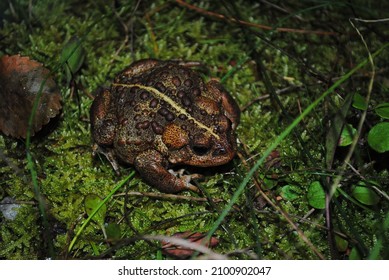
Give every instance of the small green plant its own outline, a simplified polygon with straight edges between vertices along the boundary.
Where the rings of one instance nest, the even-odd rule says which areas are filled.
[[[368,134],[368,136],[367,141],[371,148],[380,153],[388,152],[389,150],[389,122],[381,122],[372,127]]]
[[[317,209],[325,209],[325,192],[320,182],[319,181],[315,181],[310,184],[307,194],[308,203],[313,207]]]
[[[68,84],[74,79],[74,75],[79,71],[84,62],[85,58],[85,51],[81,44],[82,42],[77,37],[73,37],[65,44],[62,50],[60,57],[60,62],[64,67],[66,75],[67,83]]]
[[[367,138],[367,142],[371,148],[380,153],[383,153],[389,151],[389,123],[385,120],[389,120],[389,103],[385,102],[377,105],[371,112],[373,112],[379,117],[383,119],[384,121],[376,123],[373,127],[369,130]],[[356,131],[349,123],[344,128],[342,132],[342,142],[341,140],[339,146],[347,146],[351,144],[353,136]],[[368,110],[368,105],[365,99],[359,93],[355,93],[352,106],[357,109],[362,110]]]

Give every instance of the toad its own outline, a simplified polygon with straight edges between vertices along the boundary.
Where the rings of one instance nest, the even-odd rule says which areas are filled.
[[[177,173],[168,168],[185,165],[201,167],[217,166],[225,164],[232,160],[236,152],[236,142],[235,129],[239,122],[240,113],[238,105],[231,96],[216,79],[212,79],[206,83],[198,73],[191,69],[189,64],[185,62],[146,59],[135,62],[116,76],[113,83],[109,89],[100,89],[93,102],[90,112],[94,154],[99,153],[104,154],[112,165],[115,171],[119,171],[118,162],[133,165],[143,179],[151,186],[165,193],[174,193],[186,190],[198,191],[197,187],[190,183],[191,179],[196,178],[196,174],[188,175],[183,175],[181,171]]]

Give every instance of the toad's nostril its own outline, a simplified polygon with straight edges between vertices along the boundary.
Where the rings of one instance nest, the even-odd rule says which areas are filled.
[[[214,156],[218,156],[223,155],[227,153],[226,149],[221,147],[222,148],[218,148],[213,151],[212,155]]]

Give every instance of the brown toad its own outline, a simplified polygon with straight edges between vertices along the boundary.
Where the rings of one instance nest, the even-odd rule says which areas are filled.
[[[185,190],[197,191],[196,187],[190,183],[192,176],[179,174],[167,169],[176,165],[186,165],[204,167],[221,165],[227,163],[234,157],[236,150],[236,142],[235,129],[238,124],[240,114],[239,107],[229,94],[218,81],[214,80],[204,83],[200,75],[188,68],[186,63],[181,62],[147,59],[135,62],[126,69],[117,75],[110,89],[103,89],[99,91],[91,107],[91,123],[94,146],[94,153],[98,152],[104,154],[111,163],[114,169],[118,172],[118,166],[116,160],[133,165],[147,183],[163,192],[173,193]]]

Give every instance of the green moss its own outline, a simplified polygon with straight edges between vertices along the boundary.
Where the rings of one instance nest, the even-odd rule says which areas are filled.
[[[366,50],[359,40],[347,38],[342,34],[351,34],[346,7],[329,3],[325,11],[296,6],[290,9],[302,12],[306,20],[296,26],[295,18],[270,9],[272,13],[262,14],[255,5],[242,0],[236,2],[239,12],[232,6],[222,6],[214,1],[192,1],[193,5],[235,18],[240,14],[244,20],[264,24],[310,30],[330,30],[329,22],[338,21],[340,36],[308,35],[287,32],[263,31],[230,24],[165,1],[142,1],[136,11],[131,1],[116,1],[116,10],[104,1],[35,1],[29,11],[29,1],[23,0],[14,4],[13,10],[6,6],[0,12],[4,19],[0,33],[0,55],[20,53],[41,62],[52,71],[63,96],[63,113],[55,130],[44,138],[33,139],[31,149],[41,194],[46,205],[47,221],[52,237],[55,258],[117,258],[156,259],[160,253],[160,243],[138,240],[142,234],[173,234],[179,232],[208,232],[229,201],[249,169],[286,126],[348,69],[366,56]],[[121,166],[122,176],[117,177],[104,157],[92,158],[89,120],[90,96],[99,86],[108,85],[115,74],[135,60],[147,57],[201,61],[207,70],[201,69],[203,77],[218,77],[243,109],[238,130],[239,150],[246,163],[237,158],[229,167],[206,175],[202,185],[210,199],[218,199],[213,203],[129,194],[125,192],[158,192],[148,186],[137,176],[130,181],[107,204],[106,223],[118,223],[121,230],[121,239],[111,243],[105,242],[103,230],[93,222],[86,226],[71,252],[67,253],[69,243],[85,219],[84,197],[91,194],[104,198],[133,168]],[[343,150],[339,151],[330,170],[325,164],[324,140],[327,133],[327,121],[343,103],[345,93],[366,91],[366,81],[357,77],[328,98],[309,115],[277,148],[272,160],[260,168],[255,176],[272,201],[284,210],[325,257],[331,258],[322,213],[316,210],[306,219],[301,219],[312,210],[306,199],[307,187],[315,181],[329,182],[343,159]],[[263,259],[316,259],[316,255],[294,230],[283,215],[262,199],[252,180],[215,234],[220,243],[214,250],[237,259],[249,259],[255,254]],[[13,197],[23,206],[14,222],[0,217],[0,259],[42,259],[50,256],[44,234],[47,229],[41,219],[27,164],[24,143],[0,135],[0,198]],[[337,196],[333,223],[353,242],[366,250],[361,255],[366,258],[371,248],[384,236],[382,222],[388,210],[388,202],[384,200],[370,211],[363,210],[343,196]],[[381,191],[388,193],[387,166],[370,166],[370,159],[375,156],[361,142],[358,158],[353,163],[362,176],[378,181]],[[85,52],[85,61],[69,85],[60,57],[63,47],[74,37],[78,37]],[[382,103],[388,91],[385,80],[379,76],[372,104]],[[284,200],[279,195],[283,187],[289,184],[298,189],[298,197],[292,201]],[[370,18],[381,18],[382,7],[362,9],[356,3],[354,9]],[[342,191],[350,192],[353,182],[361,181],[357,174],[350,171],[342,182]],[[377,49],[381,44],[380,32],[365,35],[372,49]],[[255,100],[271,92],[271,87],[281,92],[277,97]],[[348,120],[355,123],[360,112],[350,111]],[[388,59],[384,53],[376,63],[379,68]],[[369,123],[377,122],[377,117],[368,114]],[[331,20],[321,18],[331,13]],[[265,70],[269,80],[262,75]]]
[[[0,257],[3,258],[18,260],[19,259],[33,259],[42,258],[43,250],[43,246],[42,239],[39,238],[41,229],[39,225],[37,213],[33,206],[25,205],[18,209],[18,214],[15,220],[9,221],[2,221],[0,229],[0,237],[2,241],[0,245]]]

